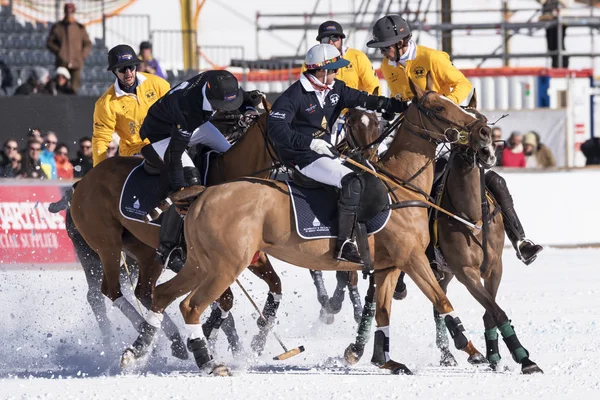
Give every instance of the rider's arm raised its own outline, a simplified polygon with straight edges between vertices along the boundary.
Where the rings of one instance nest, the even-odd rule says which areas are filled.
[[[108,146],[112,139],[112,135],[115,131],[116,123],[116,117],[110,106],[107,96],[103,96],[96,102],[94,112],[94,121],[92,141],[92,148],[93,166],[95,166],[108,157],[106,153]]]
[[[406,108],[406,103],[405,103],[394,98],[389,98],[382,96],[372,96],[360,91],[348,87],[344,87],[342,94],[342,102],[343,108],[353,108],[359,106],[369,110],[380,111],[385,111],[393,113],[398,113],[403,112]]]

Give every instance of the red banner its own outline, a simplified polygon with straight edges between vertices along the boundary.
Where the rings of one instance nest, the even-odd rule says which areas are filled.
[[[0,186],[0,264],[48,264],[71,263],[76,262],[73,246],[65,229],[65,210],[57,214],[53,214],[48,211],[49,203],[56,201],[63,195],[60,186],[44,185],[15,185],[11,184],[7,186]]]

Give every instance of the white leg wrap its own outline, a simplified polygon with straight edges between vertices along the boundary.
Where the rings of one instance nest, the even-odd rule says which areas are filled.
[[[280,302],[282,298],[282,294],[278,294],[271,292],[269,293],[272,295],[275,302],[278,303]]]
[[[156,328],[160,328],[164,317],[162,313],[158,313],[151,311],[149,311],[147,316],[146,318],[146,322],[150,325]]]
[[[123,295],[114,301],[113,304],[116,307],[121,311],[132,324],[137,331],[139,327],[144,320],[140,314],[127,299]]]
[[[204,338],[204,335],[201,324],[186,324],[185,326],[188,333],[189,340],[190,339]]]
[[[221,312],[221,319],[226,319],[228,317],[229,313],[229,311],[225,311],[221,306],[221,305],[217,303],[219,308]]]

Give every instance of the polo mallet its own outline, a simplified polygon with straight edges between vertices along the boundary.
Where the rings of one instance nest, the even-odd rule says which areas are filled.
[[[240,288],[249,300],[262,319],[265,323],[268,328],[272,333],[285,352],[277,356],[273,357],[274,360],[285,360],[292,357],[297,355],[305,351],[304,345],[299,346],[299,347],[288,350],[278,335],[273,329],[273,327],[265,317],[249,294],[242,285],[238,279],[236,279],[236,282]]]
[[[423,198],[422,202],[455,219],[462,223],[472,230],[475,235],[480,233],[483,225],[482,221],[478,221],[475,223],[466,220],[454,214],[449,212],[441,207]],[[345,161],[367,172],[392,185],[403,189],[408,190],[404,187],[398,183],[387,177],[372,170],[353,160],[348,157],[341,155],[340,158]]]

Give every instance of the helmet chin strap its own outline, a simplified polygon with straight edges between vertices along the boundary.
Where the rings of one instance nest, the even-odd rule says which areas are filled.
[[[399,42],[398,42],[393,46],[395,46],[396,54],[396,58],[395,62],[398,63],[400,62],[400,56],[401,58]]]

